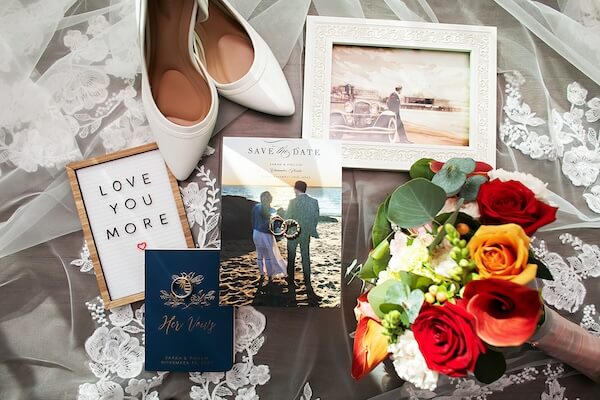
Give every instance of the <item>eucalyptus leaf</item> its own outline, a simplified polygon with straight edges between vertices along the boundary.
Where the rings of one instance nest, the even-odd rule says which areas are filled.
[[[488,384],[492,383],[501,377],[506,372],[506,363],[503,354],[492,350],[488,348],[485,353],[480,354],[477,360],[474,372],[475,376],[480,382]]]
[[[386,199],[378,208],[375,220],[372,229],[372,238],[373,248],[375,248],[386,238],[392,233],[392,228],[387,216],[389,204],[391,196],[388,196]]]
[[[487,182],[487,177],[483,175],[474,175],[467,178],[465,183],[458,195],[466,201],[472,201],[476,200],[480,187],[483,183]]]
[[[431,182],[438,186],[442,188],[448,196],[452,196],[458,193],[462,187],[465,183],[467,178],[467,174],[458,169],[454,168],[446,168],[446,164],[438,173],[436,173]]]
[[[420,290],[417,289],[412,291],[409,296],[407,300],[407,307],[406,311],[410,322],[412,324],[417,317],[424,301],[424,293]]]
[[[422,178],[426,179],[430,181],[435,174],[431,169],[430,166],[431,161],[435,161],[430,158],[422,158],[415,162],[411,167],[409,173],[411,179]]]
[[[374,287],[368,292],[367,298],[372,308],[379,318],[383,318],[384,314],[380,309],[381,304],[387,303],[385,300],[387,291],[390,287],[399,282],[392,280],[387,280],[381,284]]]
[[[403,228],[410,228],[423,225],[432,221],[444,205],[446,198],[446,193],[438,186],[423,178],[416,178],[397,188],[392,194],[389,202],[388,213],[388,220]]]
[[[476,163],[473,159],[469,158],[451,158],[444,164],[444,168],[454,169],[454,168],[466,174],[470,174],[474,171],[476,167]]]
[[[404,282],[394,281],[394,284],[389,286],[386,292],[384,299],[385,303],[391,303],[403,305],[407,303],[410,292],[410,288]]]

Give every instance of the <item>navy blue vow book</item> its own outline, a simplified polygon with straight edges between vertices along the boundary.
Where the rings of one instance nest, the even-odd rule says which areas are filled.
[[[220,307],[218,295],[219,285],[219,250],[183,249],[181,250],[145,250],[145,369],[151,371],[183,371],[214,372],[227,371],[232,368],[234,357],[234,326],[233,307]]]

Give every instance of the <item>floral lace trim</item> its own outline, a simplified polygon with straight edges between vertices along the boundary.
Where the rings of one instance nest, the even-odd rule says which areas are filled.
[[[545,378],[546,388],[547,392],[543,392],[541,396],[542,400],[569,400],[564,397],[565,388],[559,384],[558,379],[563,376],[565,369],[564,364],[557,364],[553,366],[548,364],[541,370],[535,367],[528,367],[516,373],[505,375],[493,383],[485,385],[473,379],[465,378],[450,378],[450,383],[455,387],[450,393],[439,397],[444,399],[479,400],[485,400],[496,392],[500,392],[509,387],[535,381],[541,376]],[[405,383],[407,393],[410,400],[416,400],[436,397],[436,393],[426,390],[418,389],[409,383]],[[556,397],[547,397],[552,395]]]
[[[580,321],[580,326],[597,336],[600,336],[600,315],[597,314],[596,306],[594,304],[590,304],[585,306],[583,310],[583,317],[581,323]]]
[[[566,96],[570,104],[570,111],[562,112],[552,108],[550,126],[544,129],[546,121],[532,112],[530,106],[522,100],[521,88],[525,81],[524,77],[517,71],[504,73],[506,101],[503,109],[505,116],[500,129],[500,139],[508,146],[517,150],[535,160],[560,160],[562,172],[574,186],[585,187],[583,197],[591,211],[600,214],[600,184],[598,180],[600,173],[600,142],[598,121],[600,121],[600,97],[587,98],[589,92],[576,81],[567,85]],[[541,133],[542,128],[546,133]]]
[[[109,152],[149,142],[153,139],[134,85],[140,64],[136,41],[133,2],[124,4],[110,15],[111,21],[104,15],[93,16],[78,29],[66,30],[61,39],[68,53],[57,61],[40,77],[30,77],[16,81],[0,81],[0,109],[4,110],[0,115],[0,167],[5,165],[31,173],[37,172],[39,168],[61,168],[69,162],[82,158],[79,141],[99,132],[105,149]],[[0,70],[6,72],[12,69],[14,63],[9,59],[0,63]],[[35,4],[24,9],[24,13],[33,13],[41,5]],[[103,127],[103,122],[110,117],[116,120]],[[16,20],[25,15],[15,15]]]
[[[198,385],[191,386],[190,397],[194,400],[221,400],[235,395],[235,400],[258,400],[259,397],[256,390],[257,386],[265,385],[271,378],[269,367],[265,365],[254,365],[254,357],[264,344],[265,338],[262,334],[266,325],[266,320],[265,316],[251,307],[245,306],[236,309],[235,334],[236,341],[235,345],[236,361],[232,369],[226,372],[214,373],[190,373],[190,380]]]
[[[196,182],[191,182],[185,188],[179,187],[190,227],[194,232],[197,228],[197,235],[196,246],[202,248],[220,248],[221,243],[220,238],[220,231],[218,226],[220,215],[217,205],[220,201],[218,194],[220,189],[216,187],[216,178],[211,178],[211,171],[203,166],[195,167],[198,172],[196,175],[200,180],[202,187]]]
[[[565,310],[571,313],[576,312],[583,303],[587,292],[583,281],[591,277],[596,278],[600,276],[600,248],[596,245],[592,245],[585,243],[580,239],[568,233],[559,235],[559,240],[563,245],[568,244],[576,251],[576,255],[565,258],[555,252],[550,252],[544,241],[540,241],[539,245],[531,247],[534,252],[548,267],[555,280],[543,280],[542,296],[546,302],[559,310]]]

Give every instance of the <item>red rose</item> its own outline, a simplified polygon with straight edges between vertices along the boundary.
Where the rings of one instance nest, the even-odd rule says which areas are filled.
[[[465,309],[447,301],[443,306],[432,305],[428,303],[424,303],[418,316],[412,326],[413,333],[429,369],[454,377],[466,376],[467,371],[473,371],[479,355],[485,352],[486,348],[475,332],[475,320]]]
[[[466,285],[463,297],[467,311],[476,319],[476,330],[479,337],[487,343],[499,347],[519,346],[528,340],[535,332],[542,310],[542,305],[538,291],[509,281],[495,279],[473,280]]]
[[[530,237],[539,228],[556,220],[556,216],[557,208],[536,199],[535,194],[520,182],[512,180],[503,182],[498,179],[495,179],[481,185],[478,195],[477,200],[481,216],[480,221],[484,224],[494,225],[512,223],[520,225]]]

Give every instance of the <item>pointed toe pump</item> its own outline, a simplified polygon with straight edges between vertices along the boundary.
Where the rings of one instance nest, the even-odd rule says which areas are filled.
[[[149,124],[165,162],[177,180],[184,180],[190,175],[201,158],[212,135],[216,121],[218,109],[218,96],[216,88],[205,67],[198,62],[194,52],[194,28],[198,11],[198,3],[194,0],[147,0],[139,3],[140,40],[142,55],[142,99]]]
[[[203,64],[214,81],[218,91],[223,97],[249,108],[272,115],[287,116],[292,115],[295,111],[294,101],[288,83],[276,59],[268,45],[247,21],[225,0],[199,0],[207,11],[207,17],[198,19],[196,26],[196,42],[198,49],[199,61]]]

